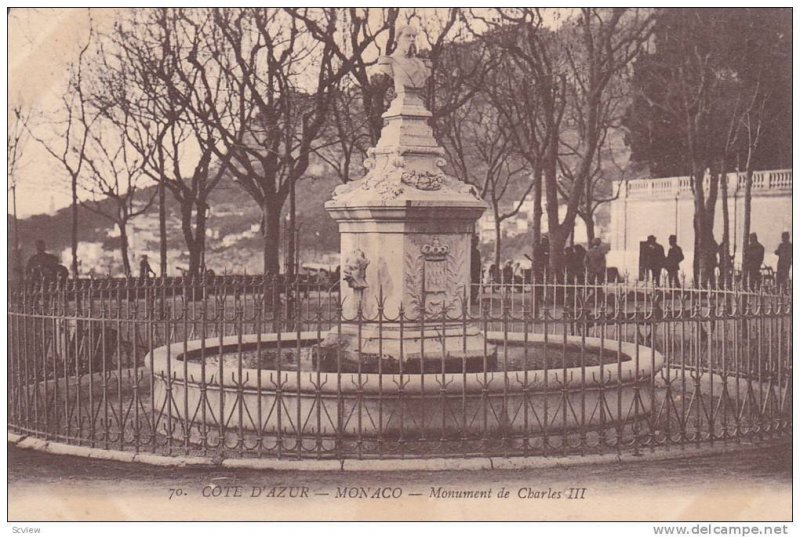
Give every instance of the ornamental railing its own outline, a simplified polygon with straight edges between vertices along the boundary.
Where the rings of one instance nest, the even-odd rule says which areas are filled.
[[[72,281],[25,285],[10,289],[8,307],[8,432],[93,448],[173,455],[319,459],[577,455],[788,438],[791,432],[792,360],[791,296],[768,286],[747,290],[668,288],[573,279],[466,287],[457,304],[437,301],[435,296],[416,310],[387,315],[378,291],[355,309],[342,302],[336,286],[229,278],[201,280]]]
[[[691,193],[693,189],[691,176],[678,176],[674,177],[628,180],[621,182],[621,196],[626,197],[650,197],[675,196],[684,193]],[[757,171],[753,173],[752,188],[754,193],[773,191],[786,191],[791,192],[792,186],[792,169]],[[728,191],[732,194],[745,189],[746,184],[746,172],[731,172],[722,177],[728,182]],[[708,188],[709,178],[707,173],[703,180],[706,189]]]

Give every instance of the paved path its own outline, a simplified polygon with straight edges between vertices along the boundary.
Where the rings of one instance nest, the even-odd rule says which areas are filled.
[[[98,520],[198,520],[221,519],[262,520],[303,519],[317,520],[388,519],[624,520],[786,520],[791,518],[791,447],[673,461],[653,461],[526,470],[410,472],[305,472],[166,468],[72,458],[9,448],[9,520],[87,519]],[[445,496],[484,495],[489,491],[490,498],[451,498]],[[497,498],[502,488],[510,494],[507,498]],[[376,495],[399,498],[369,498]]]

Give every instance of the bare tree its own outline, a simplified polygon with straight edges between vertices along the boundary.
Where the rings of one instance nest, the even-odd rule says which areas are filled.
[[[70,75],[58,114],[47,121],[51,128],[50,132],[46,134],[38,132],[39,128],[29,129],[31,136],[55,159],[60,163],[70,178],[71,202],[71,271],[74,278],[78,276],[78,208],[79,204],[78,193],[78,184],[84,169],[87,155],[86,151],[90,136],[90,132],[98,116],[96,112],[89,110],[87,96],[84,90],[84,64],[86,55],[94,39],[94,31],[90,28],[88,39],[80,50],[76,61],[69,66]]]
[[[315,154],[331,168],[342,183],[346,183],[353,179],[353,173],[354,167],[362,163],[366,157],[366,152],[375,142],[371,137],[368,118],[363,111],[359,88],[345,80],[342,86],[337,92],[332,105],[330,118],[321,135],[321,139],[330,143],[321,143]]]
[[[500,259],[503,222],[518,214],[533,187],[534,182],[526,179],[524,173],[527,169],[523,161],[514,151],[514,145],[507,131],[500,127],[501,114],[479,93],[465,105],[442,118],[440,132],[448,160],[458,178],[467,183],[474,185],[483,199],[489,203],[494,221],[494,261],[499,267]]]
[[[198,275],[203,268],[207,217],[210,211],[209,196],[225,175],[230,158],[212,126],[205,118],[216,112],[229,117],[228,108],[230,101],[220,85],[212,86],[216,91],[209,94],[198,90],[205,65],[212,61],[206,43],[212,15],[211,10],[164,9],[130,13],[116,25],[107,54],[103,56],[106,62],[102,86],[107,89],[97,99],[107,99],[108,111],[118,109],[117,118],[127,118],[131,127],[125,129],[128,141],[142,159],[142,172],[162,188],[170,191],[179,206],[182,234],[189,253],[189,274]],[[164,200],[160,204],[162,271],[165,265]],[[163,189],[158,196],[163,199]]]
[[[779,160],[774,152],[775,142],[780,139],[788,139],[791,146],[791,136],[787,135],[791,118],[786,112],[791,104],[791,84],[788,66],[792,62],[791,49],[792,37],[791,20],[786,16],[788,12],[781,9],[748,9],[743,16],[737,13],[737,22],[743,25],[741,31],[736,33],[734,39],[744,48],[733,58],[737,61],[736,70],[746,105],[740,117],[740,126],[742,133],[739,137],[738,162],[744,161],[745,179],[744,242],[750,236],[753,173],[756,167]]]
[[[147,178],[143,169],[143,163],[145,159],[130,143],[127,129],[134,128],[127,113],[115,124],[108,120],[98,121],[90,135],[86,160],[89,171],[80,185],[91,198],[81,202],[87,209],[113,222],[117,227],[120,234],[120,252],[123,269],[126,276],[131,276],[129,252],[128,223],[134,218],[147,212],[155,198],[157,191],[147,193],[142,191],[143,183]]]
[[[673,10],[661,16],[656,52],[646,57],[643,65],[650,84],[643,88],[642,95],[655,114],[659,114],[676,129],[685,149],[685,160],[691,179],[694,204],[693,228],[695,233],[694,278],[697,285],[713,283],[717,262],[718,248],[714,239],[714,217],[720,189],[720,178],[725,176],[726,154],[731,149],[737,128],[736,120],[730,120],[732,103],[725,97],[732,75],[726,49],[711,40],[700,38],[696,32],[701,31],[717,35],[717,25],[726,24],[723,19],[705,14],[702,9]]]
[[[495,70],[492,83],[488,84],[485,91],[502,117],[499,123],[513,142],[515,151],[529,164],[533,189],[533,223],[534,249],[541,239],[545,175],[551,179],[547,183],[553,187],[553,194],[557,196],[556,185],[559,134],[566,106],[564,78],[550,58],[554,55],[550,50],[553,45],[553,35],[545,24],[545,17],[540,10],[525,9],[521,10],[498,10],[495,18],[477,18],[490,29],[480,36],[498,56],[497,61],[501,67]],[[536,269],[541,261],[536,255],[532,257]]]
[[[427,9],[413,10],[408,16],[408,21],[420,25],[420,55],[430,60],[431,70],[426,96],[426,106],[432,115],[430,121],[435,137],[441,137],[440,127],[443,121],[471,100],[482,88],[494,64],[488,48],[483,41],[475,39],[470,29],[471,15],[462,8],[449,8],[445,9]]]
[[[752,191],[755,155],[758,150],[767,120],[765,112],[769,93],[769,89],[762,89],[760,83],[753,93],[751,102],[747,109],[742,115],[740,121],[744,134],[746,151],[745,155],[745,179],[743,227],[743,244],[742,251],[746,248],[750,233],[752,209]]]
[[[9,190],[11,194],[14,241],[13,252],[13,268],[14,278],[21,279],[23,275],[22,268],[21,253],[19,247],[19,227],[16,198],[16,193],[19,171],[22,165],[26,145],[29,138],[29,134],[27,126],[30,122],[31,111],[26,109],[21,105],[15,105],[9,109],[8,118],[7,143],[7,167]]]
[[[614,90],[617,77],[629,66],[651,34],[653,19],[652,14],[639,10],[584,8],[575,18],[575,33],[561,32],[567,44],[562,47],[566,61],[565,74],[568,108],[577,128],[575,143],[567,142],[563,127],[559,142],[574,158],[560,160],[560,170],[569,183],[560,185],[549,175],[545,174],[546,186],[548,224],[551,248],[551,265],[555,270],[561,267],[560,257],[582,203],[587,214],[593,214],[596,201],[593,186],[601,168],[600,151],[611,127],[621,114],[616,112],[618,100]],[[565,200],[566,210],[563,221],[559,222],[556,196],[552,193],[560,187]]]
[[[324,142],[320,137],[329,116],[340,83],[388,24],[383,25],[375,32],[365,33],[346,49],[336,47],[341,10],[327,9],[261,9],[217,10],[213,11],[213,32],[198,48],[205,46],[212,61],[193,63],[199,75],[194,81],[194,90],[208,102],[220,86],[231,100],[232,115],[227,116],[211,105],[205,112],[186,100],[194,114],[210,125],[230,156],[230,175],[261,207],[263,216],[265,273],[274,275],[279,272],[280,216],[284,205],[307,170],[312,156]],[[211,75],[212,70],[220,72],[219,79]]]
[[[592,242],[596,235],[596,216],[601,206],[619,198],[620,188],[613,190],[612,185],[612,180],[625,178],[625,167],[617,162],[614,154],[617,150],[613,145],[611,139],[614,134],[608,130],[603,133],[602,138],[598,146],[597,158],[585,182],[585,192],[578,209],[578,215],[584,222],[588,243]],[[564,142],[562,136],[562,150],[558,159],[561,176],[559,183],[559,193],[562,200],[568,199],[568,194],[571,190],[574,182],[574,153],[572,148],[563,149],[570,144]]]
[[[591,213],[597,200],[593,199],[593,179],[598,177],[600,151],[610,124],[608,120],[612,110],[613,80],[629,66],[649,37],[652,27],[652,15],[635,10],[586,8],[563,22],[574,27],[555,31],[546,24],[548,14],[538,9],[498,9],[498,22],[483,20],[491,29],[484,38],[501,50],[510,64],[504,91],[495,93],[495,98],[514,103],[513,88],[524,88],[531,96],[518,95],[514,106],[521,110],[508,123],[518,150],[532,165],[534,181],[542,180],[541,187],[534,187],[535,204],[544,196],[550,241],[550,265],[557,272],[563,266],[563,249],[582,207],[585,213]],[[569,136],[564,121],[567,109],[576,124],[576,132]],[[562,199],[566,208],[562,219],[558,213]],[[558,158],[567,151],[573,158]],[[533,229],[540,229],[535,221]]]
[[[633,94],[629,65],[640,49],[642,43],[649,38],[653,18],[640,11],[618,12],[620,20],[613,23],[618,33],[630,32],[627,42],[624,34],[616,41],[607,35],[595,36],[600,32],[592,27],[592,18],[600,27],[614,17],[604,11],[599,14],[583,10],[573,22],[568,20],[559,32],[559,41],[564,52],[566,79],[566,108],[559,141],[559,191],[565,203],[570,199],[577,173],[584,173],[584,193],[577,210],[579,217],[584,221],[589,243],[595,238],[595,215],[600,207],[618,196],[620,191],[612,192],[611,179],[624,176],[624,166],[617,162],[617,152],[621,150],[622,122],[631,103]],[[619,46],[619,52],[609,51],[605,60],[609,65],[601,66],[594,71],[590,62],[604,60],[592,50],[597,47]],[[607,77],[597,83],[592,80],[597,77]],[[600,92],[596,99],[590,91]],[[582,167],[588,161],[588,170]]]
[[[727,171],[740,143],[742,131],[745,124],[745,118],[751,113],[756,103],[759,93],[757,85],[752,95],[746,95],[747,91],[741,84],[735,83],[736,88],[730,93],[734,96],[734,102],[719,111],[718,121],[727,123],[723,136],[719,136],[719,145],[715,148],[718,165],[712,169],[720,175],[720,188],[722,215],[722,236],[719,249],[719,261],[720,285],[727,288],[732,282],[733,268],[731,247],[735,248],[730,239],[730,226],[728,184]],[[748,191],[745,197],[745,229],[749,231],[748,211],[750,202]],[[723,99],[727,96],[723,91],[716,99]],[[742,247],[747,247],[745,242]],[[738,182],[738,174],[736,180]]]

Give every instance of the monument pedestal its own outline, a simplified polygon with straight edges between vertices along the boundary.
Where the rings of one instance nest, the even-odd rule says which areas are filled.
[[[328,202],[325,207],[340,225],[342,256],[342,326],[331,331],[320,346],[325,356],[326,367],[335,366],[338,358],[350,369],[359,360],[372,371],[377,371],[377,359],[384,360],[380,371],[399,372],[401,358],[404,372],[441,371],[443,364],[447,372],[483,370],[486,361],[493,366],[495,353],[493,346],[487,345],[479,328],[471,324],[464,309],[469,303],[471,241],[474,222],[484,209],[483,202],[475,199],[410,200],[405,196],[399,200],[386,201],[381,204]]]
[[[442,363],[462,369],[482,370],[486,359],[493,360],[494,349],[486,344],[480,330],[467,324],[464,309],[469,303],[471,242],[475,223],[487,207],[473,187],[443,173],[445,152],[435,140],[420,93],[430,73],[426,61],[410,55],[409,34],[415,31],[406,27],[401,34],[402,46],[391,57],[382,57],[378,64],[394,79],[397,96],[384,116],[385,124],[376,147],[369,150],[364,164],[368,171],[363,179],[339,186],[325,208],[338,223],[341,237],[341,264],[342,326],[331,331],[320,346],[329,367],[331,358],[364,364],[382,360],[381,371],[392,368],[395,362],[403,361],[403,372],[413,369],[441,371]]]

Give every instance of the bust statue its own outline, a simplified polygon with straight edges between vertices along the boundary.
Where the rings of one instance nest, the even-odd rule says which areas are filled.
[[[378,61],[377,72],[391,77],[394,81],[394,85],[397,96],[388,113],[400,113],[405,109],[414,108],[417,113],[420,107],[425,108],[419,95],[424,88],[431,73],[430,60],[417,57],[416,52],[415,41],[418,33],[416,28],[412,26],[403,26],[399,31],[396,50],[390,55],[380,57]]]

